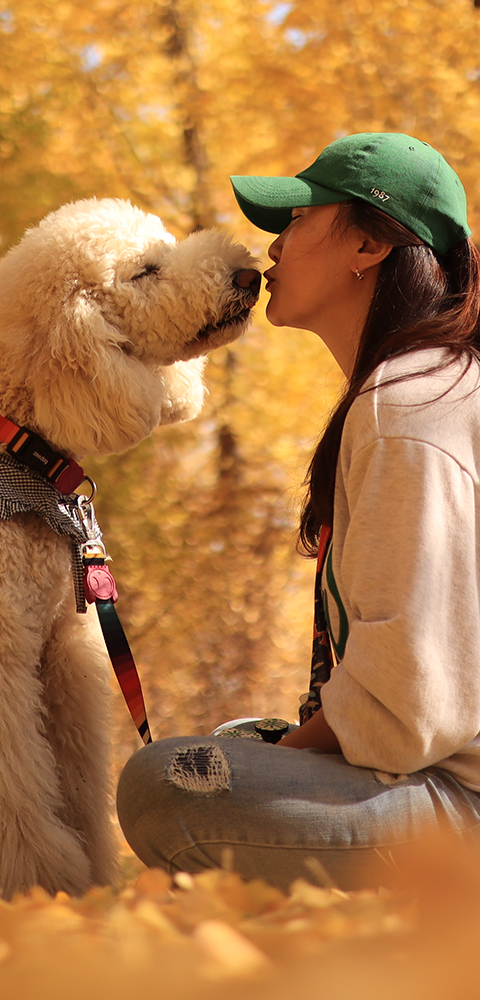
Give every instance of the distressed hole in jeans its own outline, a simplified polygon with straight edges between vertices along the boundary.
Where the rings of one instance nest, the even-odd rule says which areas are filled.
[[[216,744],[198,744],[200,745],[178,748],[172,756],[166,768],[166,778],[179,787],[187,791],[199,793],[206,795],[212,795],[231,788],[231,769],[225,753]]]

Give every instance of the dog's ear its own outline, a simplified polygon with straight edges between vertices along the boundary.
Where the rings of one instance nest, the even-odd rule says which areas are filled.
[[[48,348],[52,358],[59,364],[95,378],[105,364],[108,364],[112,349],[121,351],[126,338],[119,329],[106,319],[102,312],[101,306],[94,294],[81,290],[75,294],[54,319],[48,333]]]
[[[36,427],[59,450],[81,459],[85,455],[120,453],[133,446],[151,433],[158,424],[192,419],[199,413],[204,399],[205,390],[202,378],[204,359],[177,363],[164,368],[150,366],[122,349],[123,335],[106,320],[97,301],[80,295],[76,303],[72,304],[70,316],[51,330],[51,362],[49,376],[32,375]]]
[[[154,372],[122,350],[122,335],[102,314],[99,301],[80,292],[58,316],[48,332],[42,364],[30,377],[36,425],[41,433],[58,448],[78,458],[87,454],[105,454],[123,451],[147,436],[160,420],[161,400],[161,386]]]

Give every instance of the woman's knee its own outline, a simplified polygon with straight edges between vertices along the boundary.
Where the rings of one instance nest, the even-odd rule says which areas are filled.
[[[138,841],[155,837],[157,843],[167,841],[182,815],[201,813],[205,810],[206,800],[232,790],[232,769],[227,755],[219,744],[206,737],[187,737],[182,739],[175,738],[156,742],[141,749],[129,759],[120,776],[117,793],[117,810],[120,824],[126,838],[137,854]]]

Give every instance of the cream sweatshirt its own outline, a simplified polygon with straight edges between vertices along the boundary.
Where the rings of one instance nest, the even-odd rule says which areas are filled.
[[[381,387],[380,382],[412,371],[423,372],[444,357],[443,351],[427,350],[384,363],[368,381],[373,388],[356,399],[345,421],[337,469],[332,546],[323,576],[327,614],[339,661],[321,692],[325,716],[350,763],[396,773],[412,772],[433,765],[446,769],[468,788],[480,791],[480,368],[476,361],[465,374],[464,360],[436,374],[427,374]]]

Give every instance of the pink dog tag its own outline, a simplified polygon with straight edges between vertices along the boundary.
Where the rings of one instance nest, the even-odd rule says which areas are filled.
[[[104,600],[112,600],[114,604],[118,599],[118,593],[116,587],[114,578],[106,566],[102,565],[91,565],[85,567],[84,576],[84,588],[86,599],[89,604],[94,603],[97,599]]]

